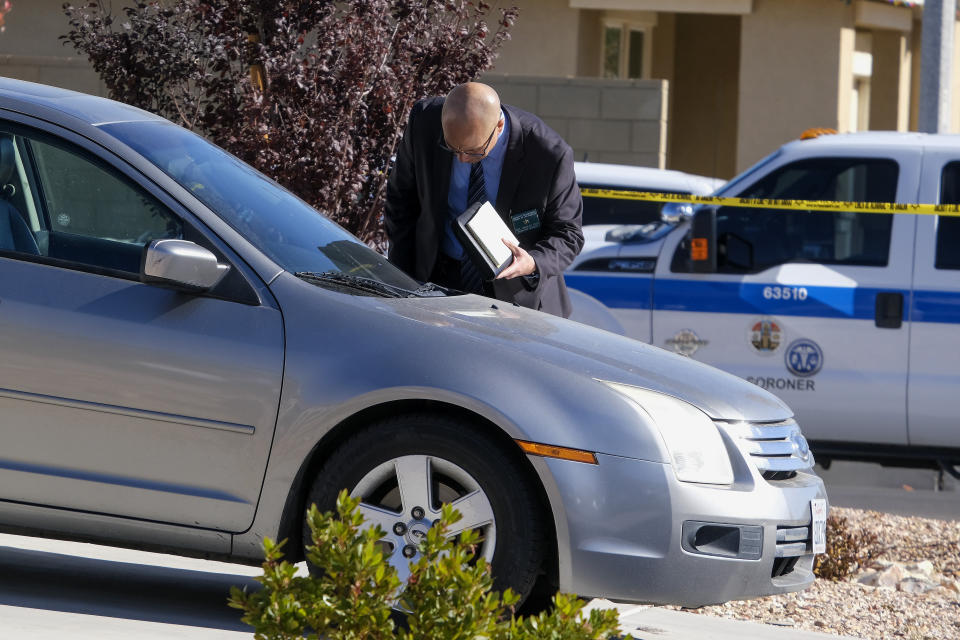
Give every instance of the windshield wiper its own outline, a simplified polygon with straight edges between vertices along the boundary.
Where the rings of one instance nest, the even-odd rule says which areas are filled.
[[[405,297],[431,297],[447,295],[447,290],[431,283],[426,283],[414,290],[408,289],[370,278],[348,274],[337,271],[326,271],[324,272],[296,272],[295,275],[300,278],[316,284],[331,284],[353,289],[367,293],[396,298]]]
[[[412,296],[415,292],[370,278],[352,275],[337,271],[326,271],[324,272],[295,272],[297,277],[316,284],[332,284],[386,297],[391,297],[395,298]]]

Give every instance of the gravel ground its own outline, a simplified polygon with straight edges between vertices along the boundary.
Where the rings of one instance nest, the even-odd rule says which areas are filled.
[[[781,625],[794,628],[875,640],[899,639],[916,640],[960,640],[960,594],[956,590],[960,585],[960,521],[946,521],[893,515],[847,508],[832,508],[830,514],[846,518],[850,531],[876,534],[877,540],[872,568],[879,568],[888,562],[911,563],[929,560],[947,585],[924,593],[911,593],[888,587],[871,587],[855,582],[871,566],[863,567],[852,576],[838,582],[818,579],[807,591],[701,608],[692,611],[700,614]]]

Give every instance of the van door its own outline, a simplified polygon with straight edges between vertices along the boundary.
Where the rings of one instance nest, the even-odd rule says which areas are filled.
[[[620,199],[590,194],[583,198],[583,231],[585,242],[583,249],[563,277],[570,292],[573,309],[571,319],[646,342],[650,341],[651,312],[653,273],[659,247],[645,242],[635,243],[608,240],[608,234],[616,231],[618,225],[650,225],[655,228],[659,220],[662,203]],[[581,189],[648,190],[644,189],[629,189],[622,186],[611,187],[580,182]],[[664,192],[651,187],[650,191]]]
[[[914,446],[947,447],[960,449],[960,425],[957,421],[954,395],[960,387],[960,265],[960,217],[925,216],[918,218],[914,271],[914,292],[910,306],[911,322],[910,361],[908,391],[908,417],[909,443]],[[921,201],[960,205],[960,155],[955,150],[947,152],[928,149],[924,157],[924,177],[921,186]]]
[[[675,237],[664,252],[675,259],[658,263],[654,291],[653,335],[655,345],[681,352],[744,378],[780,396],[795,412],[809,440],[905,444],[907,329],[903,316],[910,285],[915,218],[903,215],[773,210],[724,207],[717,210],[717,274],[686,273],[682,239]],[[851,155],[826,156],[800,159],[789,153],[777,159],[768,171],[731,195],[758,198],[894,202],[915,202],[919,167],[919,152],[881,153],[869,150]]]

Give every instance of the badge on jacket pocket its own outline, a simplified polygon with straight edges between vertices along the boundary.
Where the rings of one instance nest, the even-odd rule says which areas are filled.
[[[519,213],[510,215],[511,223],[516,234],[519,235],[527,232],[534,231],[540,228],[540,222],[537,208]]]

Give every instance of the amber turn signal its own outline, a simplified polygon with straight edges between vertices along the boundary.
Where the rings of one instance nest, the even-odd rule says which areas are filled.
[[[597,464],[597,460],[595,454],[591,452],[563,447],[530,442],[519,440],[515,440],[523,451],[529,454],[545,457],[549,457],[591,464]]]

